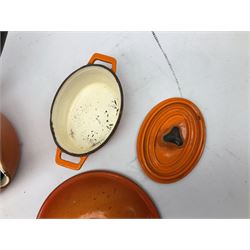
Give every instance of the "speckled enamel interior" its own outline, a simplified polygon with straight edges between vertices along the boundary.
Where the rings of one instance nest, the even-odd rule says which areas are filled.
[[[115,77],[108,69],[100,66],[91,66],[89,67],[85,67],[77,71],[66,80],[57,95],[52,110],[52,125],[56,140],[60,146],[68,152],[75,154],[85,154],[95,149],[105,142],[105,141],[109,136],[117,123],[121,107],[121,94],[119,86]]]

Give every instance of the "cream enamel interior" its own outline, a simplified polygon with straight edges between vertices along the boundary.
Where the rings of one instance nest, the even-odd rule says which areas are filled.
[[[87,66],[77,71],[67,79],[58,93],[53,106],[52,113],[52,124],[56,139],[59,145],[69,153],[78,154],[85,154],[95,149],[103,143],[104,143],[114,128],[119,116],[121,105],[121,94],[119,86],[115,77],[110,71],[100,66]]]
[[[5,172],[2,166],[2,164],[0,161],[0,172],[1,172],[3,177],[0,181],[0,188],[2,188],[8,185],[10,181],[10,178],[9,177]]]

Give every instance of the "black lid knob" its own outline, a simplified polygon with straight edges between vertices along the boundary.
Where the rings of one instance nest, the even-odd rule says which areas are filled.
[[[164,142],[169,143],[167,142],[172,143],[179,147],[180,146],[182,146],[184,142],[183,141],[180,131],[179,127],[174,126],[170,131],[171,132],[169,132],[163,136],[163,138]]]

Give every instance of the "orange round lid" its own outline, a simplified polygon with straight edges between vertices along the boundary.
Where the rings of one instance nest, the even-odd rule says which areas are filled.
[[[137,149],[138,159],[145,173],[152,179],[161,183],[170,183],[178,181],[187,175],[195,166],[199,160],[204,149],[206,136],[206,131],[204,119],[198,107],[190,101],[183,98],[171,98],[161,102],[152,109],[147,115],[143,122],[138,135],[137,142]]]
[[[114,172],[97,170],[82,173],[70,178],[57,187],[48,197],[43,204],[38,214],[37,218],[160,218],[159,212],[151,199],[144,190],[131,180],[126,177]]]

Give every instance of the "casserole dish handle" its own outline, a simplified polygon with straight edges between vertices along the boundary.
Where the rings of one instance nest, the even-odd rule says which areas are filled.
[[[58,165],[68,168],[75,170],[79,170],[80,169],[87,158],[89,156],[84,156],[80,157],[80,159],[79,163],[76,163],[65,160],[61,158],[61,156],[62,152],[60,148],[57,148],[56,153],[56,155],[55,160]]]
[[[102,54],[98,53],[94,53],[96,54],[93,54],[89,61],[89,64],[95,64],[93,63],[97,60],[102,61],[108,63],[110,63],[112,66],[112,70],[115,74],[116,70],[116,65],[117,63],[115,58]]]

